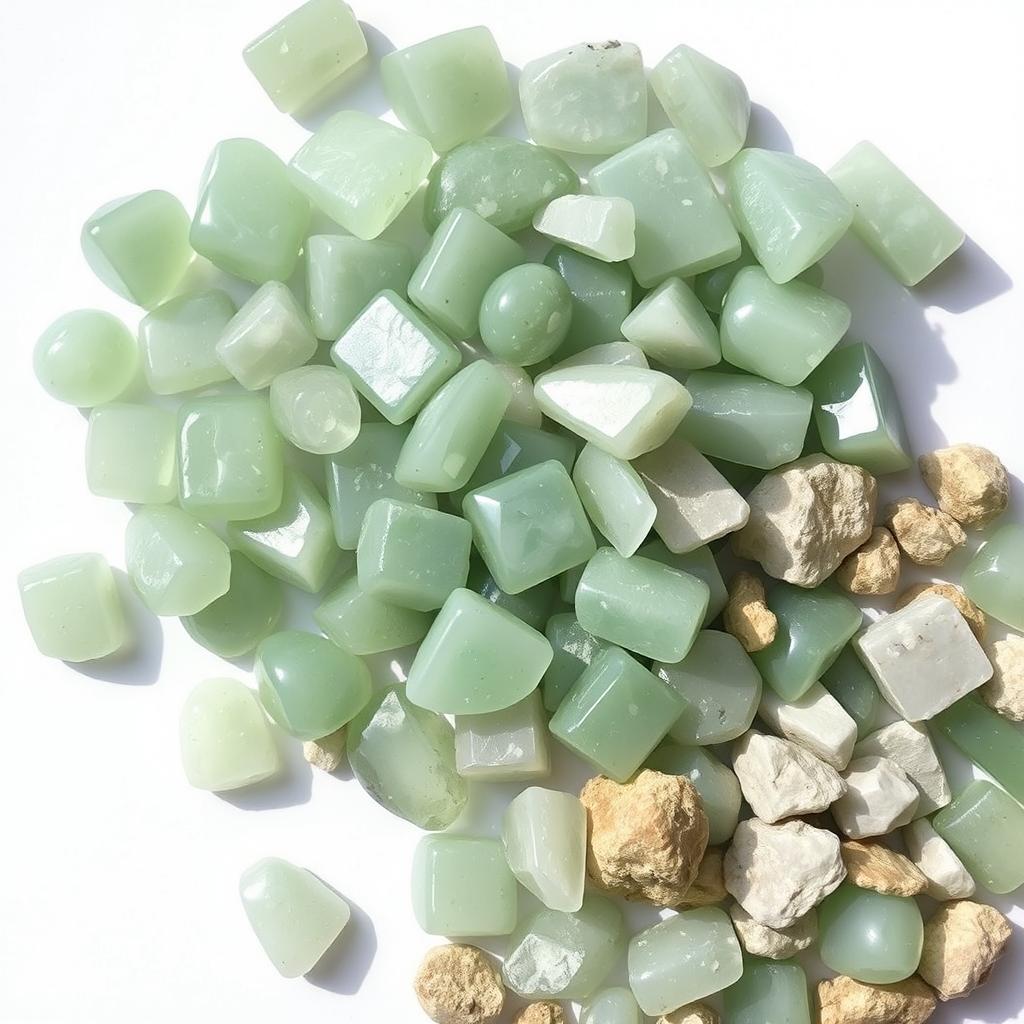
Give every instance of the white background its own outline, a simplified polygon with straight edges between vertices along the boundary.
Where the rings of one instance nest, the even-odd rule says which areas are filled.
[[[343,1020],[359,1024],[402,1024],[422,1019],[409,986],[420,952],[434,941],[419,934],[408,907],[408,865],[418,831],[375,806],[354,781],[314,774],[293,755],[288,780],[265,791],[219,797],[189,789],[181,776],[176,737],[178,709],[189,686],[207,675],[244,673],[192,644],[176,622],[134,613],[142,650],[120,663],[73,668],[37,657],[23,623],[13,581],[18,568],[70,550],[99,550],[119,565],[126,508],[89,495],[82,470],[83,417],[45,397],[30,373],[31,344],[48,322],[67,309],[98,304],[136,322],[138,314],[99,286],[80,258],[77,233],[86,215],[109,198],[158,186],[191,202],[207,152],[220,138],[252,135],[289,158],[308,129],[274,110],[240,60],[241,46],[287,11],[288,0],[57,0],[0,5],[3,240],[0,246],[5,387],[0,409],[3,468],[0,593],[4,643],[0,737],[0,1022],[104,1022]],[[489,0],[400,3],[366,0],[357,7],[377,54],[445,30],[486,21],[514,65],[582,39],[623,38],[640,43],[650,66],[678,41],[690,43],[741,73],[756,103],[751,143],[788,148],[826,167],[863,136],[874,140],[964,226],[971,239],[962,253],[913,295],[900,288],[850,240],[827,259],[827,287],[854,306],[853,335],[874,343],[895,375],[915,447],[969,439],[995,448],[1018,478],[1024,473],[1020,403],[1022,302],[1010,283],[1022,277],[1021,19],[1016,1],[741,2]],[[310,867],[352,900],[356,914],[345,938],[308,980],[283,981],[265,960],[243,918],[235,890],[241,868],[271,853]],[[941,1022],[1024,1020],[1024,940],[1018,932],[1014,949],[984,991],[935,1015]],[[477,793],[463,826],[468,830],[493,830],[503,803]],[[378,114],[387,111],[372,73],[349,93],[350,102]],[[582,773],[565,768],[558,781],[573,785]],[[889,491],[920,487],[910,476]],[[1024,494],[1015,479],[1016,519]],[[653,919],[637,909],[634,927]]]

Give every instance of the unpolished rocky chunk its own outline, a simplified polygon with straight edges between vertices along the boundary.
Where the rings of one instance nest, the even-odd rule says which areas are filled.
[[[820,1008],[820,1024],[923,1024],[933,1015],[937,1002],[929,987],[915,975],[899,983],[883,985],[861,983],[847,976],[841,976],[820,982],[818,986],[818,1000]]]
[[[856,886],[888,895],[903,896],[913,896],[924,892],[928,885],[925,875],[905,856],[878,843],[868,843],[852,840],[841,843],[841,852],[847,871],[847,880]]]
[[[820,683],[814,683],[802,696],[792,701],[784,701],[772,688],[764,687],[759,708],[759,716],[772,730],[809,751],[828,764],[840,771],[846,767],[852,755],[857,737],[857,723]]]
[[[720,1018],[715,1010],[701,1003],[690,1003],[658,1018],[657,1024],[719,1024]]]
[[[542,1001],[526,1005],[513,1019],[512,1024],[565,1024],[566,1018],[562,1007],[557,1003],[550,1001]]]
[[[886,510],[886,519],[899,545],[910,560],[920,565],[933,566],[942,565],[953,550],[966,543],[966,535],[957,520],[941,510],[929,507],[912,497],[905,497],[889,505]]]
[[[343,760],[346,743],[346,728],[344,726],[334,732],[317,740],[308,741],[303,743],[303,754],[306,761],[312,766],[329,773],[337,770]]]
[[[867,756],[853,759],[842,776],[848,787],[847,792],[831,808],[839,828],[852,839],[883,835],[913,819],[919,800],[918,791],[904,771],[893,761],[885,757]]]
[[[916,812],[917,817],[929,814],[949,803],[951,799],[951,790],[943,768],[928,732],[924,726],[904,721],[897,721],[870,734],[858,743],[854,751],[854,757],[876,756],[887,758],[896,763],[906,774],[919,791],[919,800]]]
[[[943,906],[926,924],[919,972],[922,978],[935,989],[942,1001],[964,997],[985,981],[994,964],[1003,954],[1012,933],[1010,923],[1004,915],[991,906],[965,900]]]
[[[987,621],[984,613],[974,602],[969,599],[960,587],[945,582],[918,583],[908,588],[897,598],[896,607],[902,608],[923,595],[931,593],[948,599],[956,606],[979,641],[984,639],[987,627]]]
[[[421,963],[414,980],[414,988],[422,1009],[437,1024],[486,1024],[499,1016],[504,1006],[505,992],[500,974],[483,951],[473,946],[457,944],[448,944],[430,949]]]
[[[777,630],[777,616],[767,607],[764,585],[758,577],[746,572],[739,572],[732,580],[729,590],[728,602],[723,613],[723,620],[726,630],[737,638],[747,653],[753,653],[767,647],[775,638]]]
[[[891,594],[898,585],[901,570],[899,547],[889,530],[878,526],[872,532],[867,542],[845,559],[836,572],[836,582],[850,593],[869,596]]]
[[[729,913],[741,945],[748,954],[778,960],[788,959],[813,945],[818,937],[817,914],[813,909],[787,928],[773,929],[753,919],[739,903],[733,903],[729,908]]]
[[[928,884],[928,896],[940,901],[970,897],[975,891],[975,881],[948,843],[936,833],[928,819],[920,818],[910,823],[903,831],[904,842],[909,856],[916,866],[926,877]]]
[[[1006,509],[1009,498],[1009,481],[1006,469],[996,455],[986,448],[970,444],[960,444],[923,455],[919,458],[919,468],[926,484],[938,500],[940,508],[964,525],[970,527],[981,527],[996,518]]]
[[[994,642],[989,653],[994,670],[993,678],[980,689],[980,695],[991,708],[1000,714],[1016,722],[1024,721],[1024,637],[1011,633],[1005,639]]]
[[[724,854],[721,848],[709,848],[700,862],[694,881],[686,891],[680,908],[685,909],[714,905],[726,900],[728,894],[724,882]]]

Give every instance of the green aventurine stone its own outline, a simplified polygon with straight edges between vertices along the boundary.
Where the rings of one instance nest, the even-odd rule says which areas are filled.
[[[192,689],[185,701],[180,718],[180,742],[183,767],[189,784],[199,789],[217,792],[231,790],[258,783],[276,774],[281,769],[281,759],[270,727],[253,692],[242,683],[232,679],[217,678],[202,681]]]
[[[537,686],[552,658],[551,647],[545,637],[508,612],[467,589],[456,589],[448,597],[421,644],[409,673],[406,688],[407,696],[418,706],[444,714],[479,714],[500,710],[520,701]]]
[[[986,612],[1005,624],[1017,629],[1024,629],[1024,527],[1015,524],[1002,527],[979,549],[963,573],[962,584],[967,596]]]
[[[343,930],[350,917],[350,908],[342,898],[312,873],[278,858],[266,858],[250,866],[240,878],[240,894],[244,910],[260,944],[279,973],[286,978],[298,977],[310,971]]]
[[[553,649],[552,661],[544,676],[541,686],[545,708],[552,714],[556,711],[579,677],[598,654],[612,645],[590,633],[581,626],[572,612],[554,614],[547,622],[545,633]]]
[[[630,941],[628,949],[628,969],[630,986],[642,1010],[652,1016],[668,1013],[683,1005],[703,998],[730,986],[743,974],[742,954],[731,923],[725,912],[717,907],[705,907],[676,914],[636,935]]]
[[[581,452],[574,467],[572,478],[585,510],[599,532],[609,540],[619,554],[625,557],[632,555],[646,538],[656,518],[656,509],[643,481],[631,465],[588,443]]]
[[[795,701],[825,673],[862,624],[862,612],[851,600],[827,586],[809,590],[781,582],[770,589],[767,603],[777,617],[778,627],[775,639],[764,649],[753,654],[752,658],[763,678],[785,701]]]
[[[706,545],[685,553],[674,553],[669,551],[661,540],[653,540],[639,549],[638,554],[646,558],[654,560],[688,573],[704,581],[709,589],[709,599],[708,608],[702,625],[706,626],[717,618],[727,603],[728,592],[720,571],[711,551]]]
[[[730,1024],[812,1024],[807,977],[802,967],[796,961],[780,961],[749,957],[744,960],[742,977],[723,994],[726,1017]]]
[[[853,230],[903,285],[912,286],[917,284],[961,246],[965,233],[896,166],[870,142],[862,141],[853,147],[829,172],[831,179],[854,208]]]
[[[732,365],[784,385],[798,385],[815,369],[841,339],[850,325],[851,311],[843,301],[798,280],[776,285],[761,268],[748,267],[737,274],[727,294],[719,323],[723,357]]]
[[[540,147],[518,139],[491,136],[469,141],[446,153],[431,167],[424,202],[424,218],[427,229],[433,232],[445,217],[457,207],[470,209],[504,232],[518,231],[530,225],[534,212],[551,199],[579,191],[579,177],[562,158]]]
[[[576,194],[555,199],[534,215],[533,224],[535,230],[546,237],[606,262],[620,262],[633,256],[635,251],[635,215],[631,201],[618,197],[601,197],[589,194]]]
[[[821,958],[830,969],[865,983],[888,984],[906,979],[917,970],[923,945],[923,924],[920,910],[914,898],[888,895],[844,883],[821,904],[818,910]]]
[[[534,396],[532,379],[524,368],[500,361],[478,339],[463,340],[458,343],[463,358],[466,363],[482,360],[491,363],[506,378],[512,390],[512,398],[504,414],[505,420],[540,429],[543,418]]]
[[[636,253],[629,263],[636,280],[644,287],[652,287],[670,276],[686,277],[732,261],[740,255],[740,240],[726,207],[718,195],[710,178],[683,134],[676,129],[666,129],[652,135],[602,163],[590,171],[589,184],[595,193],[605,196],[619,196],[632,201],[636,216]]]
[[[136,504],[160,504],[173,501],[178,493],[176,419],[173,411],[157,407],[122,403],[112,403],[94,408],[89,418],[85,459],[88,488],[93,494]]]
[[[468,799],[468,783],[456,772],[453,728],[444,717],[422,709],[411,703],[401,691],[392,689],[377,695],[348,728],[348,759],[354,775],[371,797],[392,813],[426,830],[444,830],[459,816]]]
[[[626,988],[608,988],[597,993],[581,1007],[580,1024],[641,1024],[641,1012],[638,1004],[631,991]]]
[[[646,355],[668,367],[680,369],[702,369],[717,364],[722,357],[718,331],[703,305],[688,285],[678,277],[670,277],[648,294],[624,320],[621,328],[623,337],[637,345]]]
[[[697,371],[688,376],[687,385],[693,404],[680,427],[680,434],[705,455],[760,469],[773,469],[798,457],[802,450],[810,419],[813,401],[810,392],[801,387],[787,387],[752,376],[711,371]]]
[[[83,553],[61,556],[22,570],[18,575],[18,584],[24,616],[35,644],[42,655],[76,663],[106,657],[120,649],[128,639],[124,615],[114,576],[106,560],[99,554]]]
[[[152,190],[109,202],[98,210],[86,221],[81,233],[81,247],[87,263],[103,284],[125,299],[145,308],[151,308],[167,298],[181,279],[193,256],[188,238],[189,217],[179,200],[168,192]]]
[[[238,520],[257,518],[274,512],[281,504],[284,480],[284,445],[272,421],[267,400],[261,396],[229,394],[196,398],[181,404],[178,414],[179,469],[179,500],[184,509],[201,519]]]
[[[139,362],[138,350],[132,334],[119,319],[104,311],[81,309],[64,314],[48,326],[37,341],[33,351],[33,368],[38,381],[48,394],[60,401],[80,407],[89,408],[118,398],[132,382]]]
[[[881,704],[881,696],[871,675],[851,646],[845,646],[831,665],[821,675],[820,682],[842,706],[857,724],[858,738],[862,738],[875,729]]]
[[[853,208],[827,176],[815,166],[793,154],[759,149],[745,149],[729,163],[726,176],[732,210],[741,232],[770,278],[780,284],[792,279],[822,258],[846,232],[853,220]]]
[[[677,693],[618,647],[611,647],[596,655],[565,696],[549,723],[550,732],[566,746],[615,781],[625,782],[644,761],[663,738],[684,705]]]
[[[558,595],[557,583],[553,578],[515,595],[510,595],[501,589],[484,564],[472,560],[466,587],[497,606],[508,611],[536,630],[543,630]]]
[[[363,591],[359,585],[357,577],[354,573],[342,582],[314,611],[313,618],[329,639],[340,647],[358,655],[369,655],[397,649],[417,642],[425,636],[432,620],[429,614],[391,604]]]
[[[864,342],[837,347],[820,364],[806,382],[814,398],[814,419],[824,451],[838,460],[859,465],[876,475],[901,471],[911,467],[910,447],[896,391],[889,373],[875,351]]]
[[[216,145],[204,169],[189,238],[193,249],[221,269],[238,277],[258,283],[287,280],[294,271],[310,222],[309,200],[292,184],[286,165],[268,148],[253,139],[237,138],[223,141]]]
[[[217,535],[186,512],[172,506],[145,506],[136,511],[127,525],[125,536],[125,562],[127,571],[144,602],[151,611],[160,616],[187,616],[199,612],[230,589],[231,562],[228,548]]]
[[[588,893],[578,911],[570,913],[547,909],[539,911],[521,923],[509,940],[503,967],[505,985],[524,998],[585,1000],[598,989],[621,954],[623,923],[621,910],[609,900],[595,893]]]
[[[284,437],[299,449],[316,454],[333,454],[349,446],[358,434],[361,423],[361,409],[358,398],[347,376],[334,366],[311,365],[299,367],[277,376],[271,384],[269,398],[271,411],[275,424]]]
[[[502,710],[478,715],[458,715],[455,720],[456,766],[460,775],[478,781],[512,782],[545,778],[551,773],[547,739],[548,731],[539,691],[535,689],[526,698]]]
[[[425,139],[359,111],[343,110],[331,116],[293,157],[290,167],[295,184],[332,220],[360,239],[375,239],[406,206],[427,174],[433,158],[429,142]]]

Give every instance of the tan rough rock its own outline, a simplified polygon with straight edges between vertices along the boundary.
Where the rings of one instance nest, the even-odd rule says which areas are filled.
[[[858,466],[840,463],[823,455],[810,455],[765,475],[748,496],[750,515],[747,525],[732,537],[733,550],[738,556],[759,562],[768,575],[807,588],[816,587],[832,574],[844,559],[867,541],[871,534],[875,518],[877,487],[874,477]]]
[[[765,598],[765,589],[760,578],[746,572],[738,572],[732,581],[729,590],[728,601],[723,613],[724,628],[737,639],[748,654],[766,648],[775,638],[777,630],[777,616],[768,608]]]
[[[929,881],[909,858],[879,843],[873,843],[848,840],[841,843],[841,853],[847,872],[847,880],[857,887],[873,890],[883,894],[907,897],[926,892]]]
[[[720,1018],[716,1011],[702,1003],[690,1003],[658,1018],[656,1024],[719,1024]]]
[[[328,773],[335,772],[344,759],[346,743],[346,727],[343,726],[334,732],[317,740],[304,742],[302,747],[305,760],[312,766]]]
[[[818,983],[818,999],[820,1010],[820,1024],[924,1024],[934,1013],[937,1002],[929,987],[915,975],[897,984],[879,985],[861,983],[845,975]]]
[[[942,565],[953,550],[966,543],[966,535],[959,523],[945,512],[925,505],[915,498],[904,497],[888,505],[885,513],[886,519],[899,546],[910,560],[920,565],[931,566]]]
[[[985,981],[995,962],[1001,957],[1012,934],[1012,928],[1006,917],[994,907],[966,900],[943,905],[926,924],[919,973],[944,1001],[966,996]]]
[[[695,879],[707,846],[709,827],[699,794],[690,781],[684,777],[644,769],[628,783],[620,784],[603,776],[593,777],[583,788],[580,799],[588,813],[587,872],[601,888],[626,898],[646,900],[660,906],[674,906],[684,901],[686,893]]]
[[[1024,637],[1010,633],[1006,638],[995,642],[988,653],[994,669],[994,674],[991,680],[982,686],[979,692],[983,699],[993,710],[1015,722],[1024,721]]]
[[[522,1009],[513,1019],[512,1024],[566,1024],[566,1018],[563,1008],[557,1003],[550,1001],[543,1001],[532,1003]]]
[[[414,980],[414,989],[423,1011],[437,1024],[486,1024],[497,1019],[504,1008],[505,992],[500,973],[485,952],[476,947],[460,944],[448,944],[429,949],[421,963]]]
[[[817,913],[813,909],[787,928],[775,929],[754,920],[740,904],[734,902],[728,910],[741,946],[748,954],[777,960],[788,959],[811,946],[817,941],[818,933]]]
[[[896,604],[897,609],[902,608],[925,593],[933,593],[946,598],[952,602],[961,613],[978,640],[983,642],[987,628],[987,622],[984,612],[957,586],[944,582],[917,583],[905,590],[898,598]]]
[[[1007,508],[1009,497],[1009,483],[1007,471],[997,456],[985,447],[969,444],[959,444],[919,456],[919,468],[925,483],[935,496],[941,509],[965,526],[980,527],[992,521]]]
[[[680,905],[681,908],[687,909],[718,904],[728,897],[724,881],[724,851],[720,848],[709,848],[700,862],[695,879],[687,890]]]
[[[844,560],[835,573],[836,582],[850,593],[861,595],[885,595],[894,592],[899,582],[901,567],[900,550],[891,533],[883,527],[876,527],[867,542]]]

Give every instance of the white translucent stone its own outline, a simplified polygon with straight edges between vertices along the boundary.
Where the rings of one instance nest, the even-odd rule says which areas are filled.
[[[635,234],[636,220],[633,205],[629,200],[617,197],[605,197],[589,195],[569,195],[556,198],[533,216],[533,227],[537,232],[587,255],[606,262],[617,262],[631,258],[635,251]]]
[[[904,771],[894,762],[884,757],[866,756],[853,759],[842,776],[847,785],[847,792],[832,805],[832,813],[839,828],[852,840],[884,835],[913,820],[919,798],[917,790]]]
[[[896,763],[907,775],[919,792],[919,800],[915,816],[921,817],[949,804],[952,798],[949,782],[926,728],[920,725],[900,720],[872,733],[855,745],[853,757],[872,756],[885,757]]]
[[[853,753],[857,735],[857,723],[821,684],[816,682],[799,698],[791,702],[784,701],[771,687],[764,687],[758,715],[772,730],[809,751],[839,771],[846,767]]]
[[[953,850],[935,830],[927,819],[919,818],[905,827],[902,833],[908,856],[928,880],[928,896],[941,901],[968,898],[974,894],[976,886],[975,881]]]
[[[572,479],[587,514],[598,531],[625,557],[633,555],[645,539],[655,520],[656,508],[641,478],[630,464],[588,443],[579,455],[573,468]]]
[[[592,346],[570,356],[551,367],[552,370],[560,370],[577,366],[598,365],[622,365],[649,368],[648,360],[642,350],[632,343],[619,341]]]
[[[522,781],[543,778],[551,773],[547,741],[547,725],[539,690],[535,690],[523,700],[504,709],[486,714],[455,716],[456,769],[460,775],[478,781]]]
[[[721,347],[718,332],[706,309],[690,287],[680,278],[670,277],[648,294],[623,321],[621,328],[622,336],[643,350],[646,355],[669,367],[681,369],[699,369],[713,366],[721,361]]]

